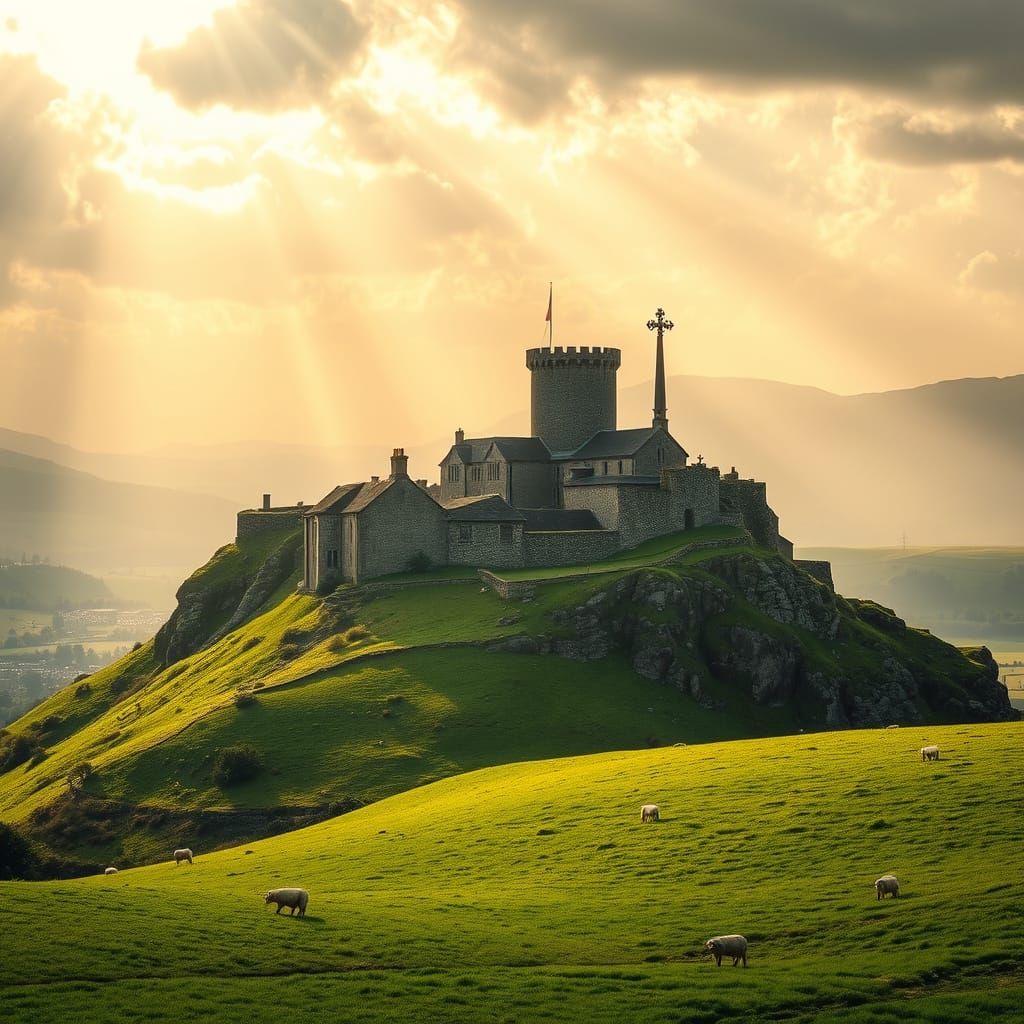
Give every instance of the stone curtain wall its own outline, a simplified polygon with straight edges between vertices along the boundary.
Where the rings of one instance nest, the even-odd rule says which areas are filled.
[[[670,518],[685,527],[687,508],[693,512],[693,526],[700,526],[712,523],[718,517],[720,508],[720,474],[717,467],[709,467],[703,464],[695,464],[685,467],[665,469],[662,474],[663,485],[669,492],[671,509]]]
[[[244,510],[237,513],[236,539],[241,540],[261,533],[291,528],[298,528],[302,525],[304,506],[276,508],[267,511],[257,510]]]
[[[607,530],[618,530],[620,523],[619,489],[615,484],[566,486],[563,491],[563,504],[566,509],[583,509],[592,511],[603,528]]]
[[[524,566],[524,529],[522,522],[512,523],[513,543],[502,543],[501,538],[501,524],[496,522],[475,522],[469,523],[449,522],[447,528],[448,552],[448,565],[489,566],[496,568],[516,568]],[[472,538],[467,541],[460,540],[460,531],[463,526],[469,526]]]
[[[605,559],[624,546],[617,531],[579,531],[526,532],[524,536],[525,544],[525,566],[530,567],[543,567],[569,565],[583,565]]]
[[[830,562],[819,560],[814,560],[796,559],[793,563],[799,568],[813,577],[826,586],[833,592],[835,591]]]
[[[619,497],[620,505],[619,529],[623,548],[631,548],[649,539],[683,529],[684,524],[681,513],[678,522],[673,518],[669,492],[657,486],[623,486]]]
[[[765,483],[749,479],[730,479],[728,476],[720,481],[720,491],[723,507],[726,511],[737,511],[742,513],[745,524],[759,544],[772,550],[778,549],[779,533],[779,522],[777,516],[767,503]]]

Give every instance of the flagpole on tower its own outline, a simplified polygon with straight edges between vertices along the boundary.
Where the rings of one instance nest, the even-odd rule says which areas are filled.
[[[546,316],[546,320],[548,324],[549,332],[549,350],[553,349],[553,283],[549,281],[549,302]]]

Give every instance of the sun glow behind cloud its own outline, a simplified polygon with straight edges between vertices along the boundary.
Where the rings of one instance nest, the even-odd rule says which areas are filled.
[[[862,81],[790,80],[767,58],[762,84],[743,79],[724,52],[721,73],[700,63],[674,71],[655,43],[649,69],[616,30],[610,7],[588,6],[585,23],[554,6],[458,0],[443,4],[321,0],[80,4],[16,2],[0,47],[32,56],[62,93],[26,114],[0,106],[29,155],[23,178],[47,180],[52,190],[38,202],[10,201],[23,228],[0,245],[0,353],[35,381],[54,373],[93,396],[87,407],[70,400],[59,423],[48,421],[19,388],[0,389],[12,426],[106,447],[130,424],[138,441],[253,437],[337,441],[366,433],[395,442],[450,431],[453,417],[476,431],[525,403],[522,349],[539,341],[549,279],[556,281],[556,338],[567,344],[615,344],[624,348],[623,385],[649,377],[650,344],[643,323],[655,305],[666,305],[678,326],[668,355],[670,372],[773,377],[845,391],[913,384],[936,377],[1021,370],[1015,330],[1024,291],[1021,245],[1003,212],[1021,201],[1023,108],[1003,101],[979,117],[944,97],[880,94],[870,65]],[[640,4],[635,25],[655,33],[676,5]],[[205,412],[198,418],[169,416],[183,388]],[[272,419],[252,420],[253,405],[275,409]],[[153,388],[147,402],[134,397],[138,380]]]

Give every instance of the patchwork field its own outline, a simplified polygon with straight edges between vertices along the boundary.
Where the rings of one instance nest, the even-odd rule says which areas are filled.
[[[1018,1019],[1024,995],[1024,881],[1016,869],[1024,798],[1024,727],[1010,724],[823,733],[532,762],[477,771],[402,794],[315,827],[219,853],[198,852],[194,868],[160,864],[70,883],[0,883],[5,922],[0,984],[6,1019],[20,1022],[203,1019],[240,1022],[321,1020],[370,1021],[641,1021],[797,1020],[986,1022]],[[750,969],[716,968],[700,951],[706,937],[734,930],[750,939]],[[301,884],[312,894],[307,918],[276,917],[261,899],[266,888]],[[885,871],[901,877],[903,898],[876,902],[872,882]],[[661,806],[663,821],[641,826],[638,807],[651,799]],[[923,764],[916,750],[927,741],[940,744],[942,760]]]

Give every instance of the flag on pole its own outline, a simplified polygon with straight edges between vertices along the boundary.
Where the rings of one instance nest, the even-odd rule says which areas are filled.
[[[553,349],[553,318],[552,314],[553,286],[552,282],[549,282],[549,301],[545,320],[548,324],[549,336],[549,349]]]

